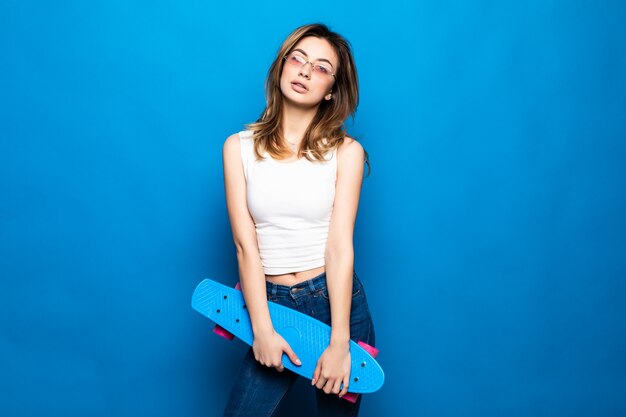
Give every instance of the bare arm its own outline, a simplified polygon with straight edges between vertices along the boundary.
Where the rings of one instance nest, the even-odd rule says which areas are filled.
[[[343,395],[347,392],[350,373],[350,356],[349,352],[350,330],[350,316],[354,261],[353,234],[363,177],[364,151],[361,144],[347,137],[337,152],[337,176],[335,198],[325,253],[327,283],[331,310],[331,336],[330,345],[320,358],[313,378],[316,386],[328,393],[333,392]],[[343,382],[343,391],[339,388]]]
[[[300,361],[286,341],[274,331],[267,303],[265,277],[259,253],[255,226],[247,206],[246,180],[244,174],[241,156],[240,140],[238,134],[233,134],[225,142],[223,148],[223,162],[226,200],[233,238],[236,247],[240,278],[243,294],[251,321],[254,337],[253,348],[255,359],[264,365],[282,370],[282,353],[285,352],[296,365],[300,365]]]
[[[331,318],[332,324],[331,343],[348,343],[350,338],[350,316],[354,261],[353,236],[363,177],[364,152],[362,146],[352,139],[346,138],[337,155],[338,159],[338,168],[335,199],[330,225],[325,256],[326,260],[327,282],[331,308]]]
[[[227,139],[223,147],[223,160],[226,202],[233,237],[236,248],[242,290],[252,323],[254,333],[272,330],[272,326],[266,298],[265,279],[260,258],[254,223],[247,208],[246,185],[241,158],[239,138],[237,133]]]

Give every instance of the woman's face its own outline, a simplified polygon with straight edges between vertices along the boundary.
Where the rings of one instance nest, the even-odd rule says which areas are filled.
[[[292,104],[303,107],[316,107],[323,100],[328,99],[335,81],[335,77],[329,73],[314,70],[313,66],[320,68],[324,67],[334,74],[337,70],[338,60],[337,55],[329,42],[324,39],[310,36],[301,39],[290,52],[308,61],[303,65],[293,64],[285,60],[280,81],[280,88],[285,99]]]

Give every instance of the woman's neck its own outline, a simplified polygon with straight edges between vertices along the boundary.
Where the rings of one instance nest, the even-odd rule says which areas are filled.
[[[297,150],[306,131],[307,130],[317,111],[317,107],[309,108],[296,107],[284,101],[282,112],[282,129],[283,136],[290,144],[295,145]]]

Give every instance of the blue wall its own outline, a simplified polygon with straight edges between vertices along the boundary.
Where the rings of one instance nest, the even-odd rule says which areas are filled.
[[[148,1],[36,2],[9,0],[0,5],[0,329],[0,416],[219,416],[245,347],[239,341],[230,344],[210,333],[211,323],[189,308],[192,289],[206,276],[231,284],[237,280],[237,264],[224,201],[221,155],[223,140],[262,112],[264,75],[284,37],[298,25],[323,20],[352,41],[362,84],[361,106],[349,130],[370,152],[373,173],[365,180],[355,234],[356,269],[366,286],[387,379],[384,389],[365,398],[362,416],[622,416],[626,414],[626,33],[626,7],[619,1],[531,1],[512,4],[486,1],[290,2],[254,2]],[[300,383],[280,414],[289,417],[304,403],[303,416],[312,416],[310,390]]]

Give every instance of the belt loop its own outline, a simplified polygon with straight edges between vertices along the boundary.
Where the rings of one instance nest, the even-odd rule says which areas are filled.
[[[276,298],[277,294],[277,286],[278,288],[277,284],[273,283],[271,283],[272,289],[271,293],[272,293],[273,298]]]

